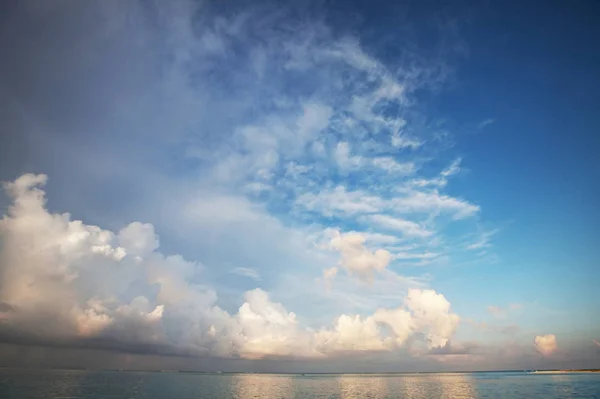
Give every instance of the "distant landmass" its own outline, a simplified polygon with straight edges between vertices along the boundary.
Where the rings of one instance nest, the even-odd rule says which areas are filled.
[[[211,371],[189,370],[149,370],[105,369],[101,371],[147,372],[174,373],[214,374],[278,374],[301,375],[305,376],[314,375],[350,374],[363,374],[367,375],[372,374],[450,374],[473,373],[545,373],[549,374],[554,373],[600,373],[600,369],[556,369],[536,370],[532,369],[520,370],[497,370],[475,371],[451,371],[421,372],[417,371],[409,372],[353,372],[349,373],[345,372],[295,372],[278,372],[226,371]]]
[[[533,372],[538,373],[558,373],[556,372],[563,373],[591,373],[600,372],[600,369],[565,369],[561,370],[536,370]]]

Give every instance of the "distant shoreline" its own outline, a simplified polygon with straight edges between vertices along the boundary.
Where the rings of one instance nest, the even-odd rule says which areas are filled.
[[[575,369],[571,370],[539,370],[533,371],[534,373],[543,374],[564,373],[600,373],[600,369]]]
[[[513,373],[536,374],[550,374],[589,373],[600,373],[600,369],[574,369],[540,370],[531,369],[525,370],[496,370],[474,371],[440,371],[432,372],[428,371],[396,372],[286,372],[264,372],[242,371],[212,371],[190,370],[159,370],[113,369],[96,369],[74,368],[45,368],[11,367],[1,366],[0,370],[6,369],[29,370],[86,371],[115,372],[131,372],[154,373],[171,373],[194,374],[219,375],[245,374],[286,375],[312,376],[327,375],[400,375],[405,374],[415,375],[438,374],[473,374],[496,373]]]

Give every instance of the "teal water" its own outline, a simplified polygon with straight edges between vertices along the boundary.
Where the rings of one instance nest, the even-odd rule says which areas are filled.
[[[542,398],[546,399],[565,398],[600,398],[600,373],[562,374],[539,374],[507,372],[488,373],[404,374],[354,375],[350,374],[308,375],[261,374],[210,374],[131,372],[40,370],[21,370],[5,369],[0,371],[0,398],[4,399],[129,398],[151,399],[166,398],[233,398],[237,399],[260,398],[470,398]]]

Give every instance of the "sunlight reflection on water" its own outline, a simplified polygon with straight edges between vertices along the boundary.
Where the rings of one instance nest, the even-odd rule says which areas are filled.
[[[445,375],[420,375],[416,376],[406,375],[349,375],[325,376],[315,375],[306,377],[296,376],[244,374],[232,377],[232,397],[237,399],[258,398],[296,398],[321,397],[347,399],[372,398],[444,398],[473,399],[478,397],[473,384],[473,378],[468,375],[449,374]]]
[[[294,389],[294,384],[292,380],[292,376],[280,375],[256,374],[239,374],[232,376],[231,387],[232,397],[236,399],[257,398],[282,398],[293,397]]]
[[[388,380],[389,379],[375,376],[371,377],[363,377],[348,375],[339,376],[339,391],[341,399],[372,398],[386,397],[389,395]]]

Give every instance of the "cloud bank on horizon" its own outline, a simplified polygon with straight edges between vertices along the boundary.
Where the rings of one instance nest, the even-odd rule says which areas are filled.
[[[235,4],[226,9],[215,2],[189,1],[149,4],[142,2],[54,2],[45,6],[29,1],[14,6],[1,32],[0,44],[10,57],[0,70],[7,125],[18,134],[0,155],[5,161],[3,216],[0,222],[0,343],[68,348],[91,348],[127,353],[256,360],[261,359],[326,361],[348,357],[426,359],[458,367],[484,365],[500,358],[507,364],[539,358],[569,361],[568,349],[558,351],[556,334],[538,335],[558,327],[551,322],[533,326],[519,316],[535,306],[522,296],[496,295],[481,303],[482,290],[470,276],[472,265],[501,265],[495,242],[503,234],[501,221],[489,220],[476,192],[465,186],[470,177],[469,156],[457,149],[458,136],[430,104],[456,77],[457,65],[467,54],[465,42],[453,20],[437,19],[421,33],[407,16],[405,32],[359,34],[343,9],[322,14],[322,8]],[[491,134],[502,119],[477,114],[472,119],[473,134]],[[585,338],[587,345],[593,348],[597,336]],[[25,161],[14,157],[19,152],[28,154]]]
[[[166,256],[158,252],[159,242],[152,225],[133,222],[116,233],[72,219],[69,214],[52,214],[46,211],[44,193],[40,187],[46,183],[47,176],[27,174],[4,186],[14,202],[0,223],[2,237],[0,297],[5,308],[2,312],[2,331],[32,343],[55,340],[72,341],[99,340],[107,345],[155,348],[165,354],[207,355],[228,357],[259,358],[271,356],[321,357],[338,353],[357,351],[391,351],[405,345],[408,339],[419,334],[424,337],[423,342],[427,349],[445,347],[456,329],[459,319],[444,296],[432,290],[410,289],[403,303],[394,309],[380,308],[368,316],[342,314],[329,326],[313,330],[300,325],[294,313],[286,310],[281,304],[272,302],[266,292],[258,288],[245,293],[243,303],[236,314],[231,315],[216,305],[216,293],[211,288],[198,284],[192,284],[187,280],[202,267],[177,255]],[[351,252],[343,255],[346,262],[370,265],[369,254]],[[390,334],[384,334],[383,327],[390,329]]]

